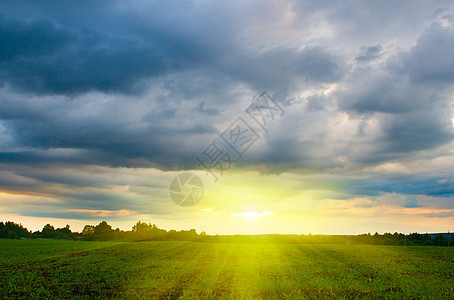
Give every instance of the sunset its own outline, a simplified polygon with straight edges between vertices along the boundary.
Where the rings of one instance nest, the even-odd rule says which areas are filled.
[[[0,8],[0,238],[7,238],[0,248],[15,254],[15,243],[53,243],[59,239],[75,240],[73,250],[104,248],[107,243],[144,246],[164,239],[171,254],[178,240],[197,245],[189,251],[206,251],[205,244],[246,243],[238,252],[258,259],[265,252],[298,256],[288,248],[272,251],[264,243],[279,238],[295,244],[328,243],[386,245],[381,255],[408,246],[419,247],[452,246],[454,226],[454,10],[452,1],[146,1],[2,1]],[[305,286],[290,294],[285,286],[269,295],[257,286],[245,293],[241,288],[215,292],[211,288],[185,289],[175,297],[196,297],[279,298],[285,293],[290,298],[342,298],[395,297],[422,298],[420,294],[406,294],[402,282],[385,293],[386,287],[350,294],[344,291],[312,295]],[[79,284],[54,297],[145,297],[172,297],[170,287],[147,293],[131,288],[109,294],[97,284],[98,292],[81,290]],[[11,286],[0,288],[0,295],[7,298],[47,298],[50,290],[35,295],[25,291],[15,295]],[[255,236],[266,241],[251,252],[248,244]],[[452,289],[422,297],[454,295]],[[453,281],[452,265],[445,281]],[[7,243],[8,239],[27,239]]]

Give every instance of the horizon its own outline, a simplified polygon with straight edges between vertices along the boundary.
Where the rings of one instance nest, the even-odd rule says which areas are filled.
[[[174,230],[178,231],[195,229],[198,235],[203,232],[210,236],[236,236],[234,235],[244,236],[274,235],[309,235],[344,236],[353,236],[366,234],[370,234],[372,235],[376,233],[382,235],[386,233],[395,234],[395,233],[409,235],[415,233],[424,235],[425,234],[433,235],[436,234],[444,234],[453,235],[454,233],[449,231],[444,232],[412,231],[407,233],[394,231],[395,232],[379,232],[379,231],[351,233],[314,233],[310,232],[306,233],[302,232],[298,233],[272,232],[264,233],[226,233],[222,234],[216,233],[210,233],[204,230],[199,230],[195,228],[165,228],[161,227],[157,224],[151,222],[146,224],[156,225],[159,229],[163,229],[167,231]],[[72,232],[81,233],[84,226],[87,225],[91,225],[95,226],[99,224],[104,221],[111,225],[113,230],[116,230],[117,228],[122,231],[133,231],[133,226],[142,221],[140,220],[136,222],[129,228],[122,228],[115,226],[106,220],[102,220],[97,222],[92,223],[83,225],[80,230],[72,228],[71,224],[66,224],[63,226],[56,226],[52,223],[48,223],[44,224],[41,228],[35,229],[29,227],[22,223],[16,222],[12,220],[0,220],[2,223],[11,222],[20,225],[32,232],[41,231],[45,225],[49,224],[53,226],[55,229],[59,228],[63,228],[67,225],[69,225]]]
[[[60,228],[68,224],[77,231],[97,220],[108,220],[112,226],[127,230],[139,220],[169,229],[194,229],[212,234],[302,234],[357,234],[365,232],[439,232],[454,231],[454,12],[453,1],[365,1],[313,3],[302,1],[231,1],[227,3],[133,1],[35,3],[30,1],[0,3],[0,97],[0,219],[13,221],[38,231],[48,223]]]

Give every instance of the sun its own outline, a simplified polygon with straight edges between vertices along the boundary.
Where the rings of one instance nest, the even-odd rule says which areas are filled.
[[[264,216],[274,215],[275,214],[268,210],[260,212],[246,212],[242,213],[236,212],[231,214],[232,217],[249,219],[253,219],[260,218]]]

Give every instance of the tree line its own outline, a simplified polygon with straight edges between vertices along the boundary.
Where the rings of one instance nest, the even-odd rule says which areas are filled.
[[[46,224],[41,231],[32,232],[26,228],[21,224],[17,224],[13,222],[8,221],[4,223],[0,221],[0,238],[19,239],[56,239],[75,240],[98,241],[130,241],[153,240],[194,240],[207,234],[204,233],[198,234],[195,229],[178,231],[174,230],[167,231],[167,230],[158,228],[155,224],[147,223],[139,221],[133,226],[131,230],[125,231],[118,228],[114,229],[105,220],[96,225],[86,225],[81,232],[72,232],[69,225],[62,228],[56,228],[50,224]]]
[[[409,234],[395,233],[374,234],[344,235],[299,235],[293,234],[287,235],[275,234],[253,235],[208,235],[202,231],[199,235],[195,229],[177,231],[172,229],[168,231],[164,229],[159,228],[154,224],[139,221],[129,230],[125,231],[118,228],[114,229],[105,220],[96,225],[86,225],[81,232],[72,232],[69,225],[62,228],[55,228],[50,224],[46,224],[41,231],[37,231],[33,232],[22,225],[8,221],[4,223],[0,221],[0,238],[15,239],[57,239],[74,240],[97,241],[141,241],[160,240],[164,241],[169,240],[192,241],[236,243],[297,243],[330,244],[363,244],[380,245],[413,246],[454,246],[454,234],[427,234],[413,233]]]

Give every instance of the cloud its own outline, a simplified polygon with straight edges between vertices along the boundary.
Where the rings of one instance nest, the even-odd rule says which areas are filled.
[[[253,147],[233,165],[232,173],[252,172],[260,177],[282,176],[302,189],[321,191],[308,195],[316,200],[353,201],[364,196],[369,200],[357,205],[371,206],[374,199],[383,197],[405,208],[425,205],[426,196],[442,199],[454,195],[450,181],[443,182],[454,162],[451,151],[453,136],[452,84],[454,77],[452,3],[363,1],[348,3],[332,1],[320,3],[289,1],[284,5],[275,1],[227,2],[223,3],[123,1],[83,2],[24,2],[0,4],[0,82],[0,187],[8,192],[59,199],[61,203],[45,202],[50,215],[83,218],[98,214],[115,215],[122,211],[171,214],[171,209],[164,204],[169,175],[156,174],[197,168],[196,157],[238,117],[257,95],[266,90],[285,110],[285,115],[274,123]],[[33,215],[33,208],[19,207],[16,212]],[[148,196],[152,205],[144,205]]]
[[[196,122],[189,121],[182,115],[186,112],[180,109],[178,115],[170,108],[164,108],[159,105],[148,105],[147,101],[136,102],[133,106],[121,99],[115,98],[105,98],[99,102],[96,96],[92,96],[77,101],[65,100],[53,97],[45,99],[41,98],[38,103],[34,98],[5,94],[5,98],[0,104],[0,117],[7,120],[9,131],[15,135],[15,147],[11,147],[9,151],[4,151],[1,156],[3,161],[19,161],[25,159],[29,161],[36,159],[40,160],[51,159],[54,155],[56,160],[62,160],[85,163],[100,160],[100,164],[121,165],[127,165],[134,159],[143,159],[163,167],[171,165],[170,161],[178,163],[183,163],[182,159],[190,158],[191,153],[182,150],[180,145],[186,137],[203,135],[217,132],[215,128],[200,120]],[[84,150],[84,152],[75,151],[65,156],[58,156],[58,152],[49,152],[37,151],[46,149],[65,149]],[[18,103],[25,109],[19,109]],[[21,151],[13,150],[20,147]]]
[[[435,22],[430,28],[419,37],[415,46],[411,48],[409,52],[402,54],[402,71],[407,73],[412,81],[419,84],[452,84],[454,81],[454,59],[451,54],[451,50],[454,45],[454,26],[442,26]]]
[[[76,37],[66,30],[56,28],[52,23],[47,20],[36,20],[29,23],[15,19],[7,19],[3,16],[0,16],[0,42],[4,45],[0,51],[0,62],[4,63],[13,60],[20,58],[41,57],[55,54],[75,40]]]
[[[449,218],[454,219],[454,211],[450,210],[452,211],[433,212],[432,212],[426,215],[429,217],[438,218]]]
[[[3,17],[2,22],[5,37],[15,32],[15,39],[4,39],[7,43],[3,76],[6,83],[38,95],[40,104],[32,103],[31,98],[7,95],[1,106],[1,114],[15,147],[28,150],[10,150],[3,153],[2,160],[45,158],[38,150],[60,148],[84,150],[85,156],[66,158],[73,161],[128,166],[143,163],[166,169],[178,167],[189,168],[194,166],[192,159],[197,152],[196,146],[213,138],[234,115],[230,106],[251,99],[256,91],[271,90],[273,95],[284,95],[280,101],[284,102],[308,90],[305,111],[294,105],[289,105],[289,113],[276,130],[265,137],[264,149],[251,152],[251,162],[271,165],[281,170],[306,167],[317,170],[342,166],[345,162],[374,163],[399,156],[403,152],[419,151],[448,143],[452,138],[447,121],[451,119],[446,110],[449,94],[443,90],[414,84],[412,76],[395,68],[408,63],[424,42],[428,33],[422,33],[415,47],[397,53],[390,45],[361,46],[361,53],[350,57],[358,62],[385,60],[388,64],[350,65],[345,46],[329,46],[337,39],[327,33],[315,42],[298,46],[285,36],[281,39],[273,30],[269,44],[262,48],[257,47],[253,40],[238,42],[238,37],[251,37],[251,32],[258,32],[265,20],[254,14],[240,14],[236,2],[226,6],[209,5],[200,9],[192,4],[182,7],[175,4],[160,5],[140,3],[122,11],[120,2],[92,7],[83,5],[71,15],[80,22],[72,23],[57,17],[44,5],[28,4],[42,12],[41,17],[12,8],[6,10],[12,17]],[[332,11],[333,2],[326,6],[311,6],[306,13],[295,4],[293,12],[302,16],[315,13],[331,17],[330,25],[339,25],[340,41],[344,43],[350,22],[364,22],[363,16],[354,14],[356,18],[345,20],[340,12]],[[112,19],[128,26],[108,28],[100,23],[87,30],[87,20],[79,15],[91,9],[100,20],[107,18],[102,9],[112,12]],[[305,24],[292,17],[286,26],[278,19],[291,12],[283,8],[270,16],[273,22],[288,29],[292,38],[294,32],[305,31]],[[359,150],[346,150],[353,142],[368,153],[372,147],[374,155],[358,155]],[[139,9],[151,8],[156,19],[145,20]],[[413,126],[408,125],[422,117],[422,111],[431,117]],[[211,13],[222,9],[221,22],[210,17]],[[218,28],[223,35],[209,34],[206,27]],[[240,19],[234,26],[227,26],[236,13]],[[53,71],[63,76],[58,78],[46,74]],[[199,22],[190,18],[194,15],[204,16]],[[40,97],[44,94],[60,94],[60,97]],[[125,21],[131,14],[138,14],[137,18]],[[342,111],[350,113],[347,121]],[[141,91],[140,95],[123,95]],[[431,106],[431,100],[440,106]],[[303,117],[313,123],[299,120]],[[13,64],[27,66],[22,69]],[[58,4],[56,10],[64,10]],[[353,43],[352,50],[358,51]]]
[[[431,111],[421,111],[389,119],[383,126],[385,134],[383,139],[386,144],[385,149],[387,151],[404,153],[406,152],[432,148],[445,144],[453,140],[454,134],[451,123],[449,121],[449,115],[444,111],[433,110]]]
[[[197,107],[195,107],[190,111],[192,112],[196,112],[204,114],[213,115],[217,115],[219,114],[219,110],[217,108],[211,107],[206,106],[206,103],[203,101],[199,103]]]
[[[150,44],[141,44],[139,40],[132,38],[120,38],[94,32],[59,29],[49,20],[37,20],[28,23],[24,21],[15,19],[5,20],[0,20],[0,40],[4,46],[0,55],[1,79],[5,82],[20,90],[42,94],[62,94],[71,95],[93,91],[134,93],[142,90],[145,84],[144,80],[150,77],[162,75],[171,70],[175,71],[183,68],[177,61],[167,60],[161,51]]]
[[[405,77],[399,77],[382,70],[378,68],[374,70],[361,70],[357,71],[339,92],[339,107],[346,110],[352,110],[359,113],[371,113],[376,112],[397,114],[397,115],[413,111],[421,108],[429,100],[433,93],[412,84],[408,82]],[[369,73],[374,72],[374,74]]]
[[[359,55],[357,57],[356,55],[356,60],[360,62],[365,62],[373,60],[380,57],[382,54],[383,47],[379,44],[376,45],[367,47],[365,46],[361,47],[361,51]]]
[[[27,4],[41,13],[39,17],[22,12],[15,6],[5,8],[13,17],[3,17],[0,26],[5,47],[2,56],[1,73],[3,82],[19,90],[41,94],[77,95],[93,91],[112,93],[137,94],[147,89],[155,78],[189,69],[200,68],[229,76],[234,80],[243,81],[260,91],[266,89],[287,89],[298,79],[320,82],[334,82],[342,76],[342,71],[334,56],[322,46],[312,45],[301,50],[291,45],[271,47],[258,51],[238,42],[237,37],[243,35],[252,25],[253,19],[242,13],[238,3],[210,5],[200,8],[192,4],[170,3],[159,5],[155,3],[138,3],[137,7],[123,7],[121,2],[112,2],[111,6],[104,3],[98,7],[82,3],[75,12],[67,13],[73,18],[77,18],[79,22],[70,22],[50,12],[46,5]],[[88,13],[100,20],[95,24],[88,24],[84,13]],[[65,5],[57,3],[53,9],[64,11]],[[150,16],[144,16],[143,10],[154,12]],[[254,3],[250,9],[254,10],[259,3]],[[105,12],[110,11],[109,19]],[[265,20],[256,20],[262,24]]]

